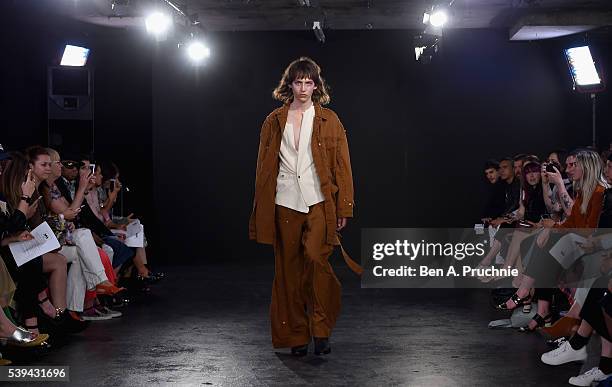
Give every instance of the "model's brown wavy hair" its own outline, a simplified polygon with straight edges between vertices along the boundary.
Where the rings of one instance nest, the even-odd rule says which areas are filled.
[[[321,76],[321,68],[315,61],[307,57],[300,57],[289,64],[285,70],[281,79],[278,85],[273,92],[273,98],[284,103],[289,103],[293,101],[293,93],[290,86],[295,79],[311,79],[317,88],[313,92],[312,99],[315,104],[325,105],[330,102],[331,98],[328,92],[329,87],[326,85],[325,81]]]

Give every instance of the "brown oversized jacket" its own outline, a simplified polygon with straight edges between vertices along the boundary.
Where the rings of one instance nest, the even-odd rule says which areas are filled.
[[[327,243],[334,245],[339,244],[336,232],[337,217],[353,217],[354,197],[353,182],[346,131],[336,114],[331,110],[315,104],[315,113],[311,143],[312,152],[315,168],[321,183],[321,190],[325,199],[324,204],[327,229]],[[276,184],[279,167],[279,155],[282,136],[288,115],[289,105],[285,104],[268,115],[263,124],[261,130],[256,173],[254,202],[249,224],[249,238],[263,244],[273,244],[275,240],[275,208]]]

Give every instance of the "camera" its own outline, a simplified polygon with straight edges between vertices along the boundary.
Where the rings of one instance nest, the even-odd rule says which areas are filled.
[[[555,168],[559,171],[561,170],[560,165],[553,161],[553,162],[546,163],[546,170],[547,172],[556,173]]]

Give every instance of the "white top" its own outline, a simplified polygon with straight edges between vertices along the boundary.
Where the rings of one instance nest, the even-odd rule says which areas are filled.
[[[275,204],[308,214],[310,206],[325,200],[320,187],[320,181],[316,171],[312,155],[311,140],[315,110],[313,105],[303,113],[303,115],[299,139],[299,152],[295,147],[293,124],[287,122],[284,129],[279,154],[280,160],[277,181]]]

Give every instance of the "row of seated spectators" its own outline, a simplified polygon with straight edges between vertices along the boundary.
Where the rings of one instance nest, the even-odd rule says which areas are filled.
[[[93,163],[91,157],[79,155],[61,155],[55,150],[38,146],[31,147],[22,152],[7,152],[0,146],[0,305],[0,340],[9,347],[36,348],[47,347],[55,335],[62,336],[82,331],[93,321],[108,320],[123,315],[117,309],[124,306],[136,295],[149,290],[148,286],[160,280],[164,274],[151,272],[148,264],[144,231],[139,220],[115,215],[114,206],[122,189],[117,166],[111,162]],[[27,261],[15,258],[13,248],[38,242],[31,233],[47,226],[51,228],[61,247]],[[0,357],[0,364],[5,365],[11,362]]]
[[[533,315],[530,321],[518,329],[523,332],[539,331],[545,335],[556,348],[541,355],[542,362],[549,365],[559,365],[587,359],[586,344],[594,333],[601,337],[602,345],[599,365],[568,380],[571,385],[586,386],[599,382],[612,382],[612,153],[608,151],[601,154],[591,147],[577,149],[567,153],[562,150],[551,151],[543,161],[535,155],[520,154],[497,161],[491,160],[486,163],[484,171],[490,193],[482,221],[487,225],[492,242],[486,256],[478,263],[481,269],[498,265],[517,269],[520,275],[509,278],[479,276],[481,282],[502,283],[511,279],[512,287],[494,289],[493,296],[497,309],[513,311],[513,319],[519,313]],[[537,311],[532,311],[532,305],[537,305]]]

